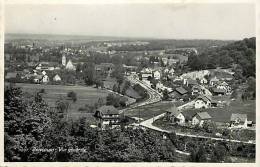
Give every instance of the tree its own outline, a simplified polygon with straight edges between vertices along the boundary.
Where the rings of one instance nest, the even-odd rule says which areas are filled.
[[[35,148],[40,148],[47,139],[46,133],[50,129],[51,125],[51,120],[48,115],[49,111],[48,107],[44,101],[26,101],[20,88],[10,87],[5,90],[4,116],[5,116],[4,122],[5,132],[5,146],[4,150],[5,154],[5,161],[20,161],[24,162],[27,161],[44,160],[48,161],[52,157],[51,153],[42,153],[40,152],[36,153],[32,150]],[[46,146],[47,150],[49,148],[47,144]]]
[[[203,125],[202,123],[202,128],[208,133],[215,133],[216,129],[216,124],[212,121],[204,121]]]
[[[199,148],[194,149],[191,151],[190,160],[192,162],[206,162],[207,160],[207,154],[205,148],[203,146],[199,146]]]
[[[67,97],[71,98],[73,101],[74,102],[78,101],[77,100],[77,94],[73,91],[71,91],[67,93]]]
[[[227,154],[227,150],[226,150],[225,146],[224,146],[220,144],[216,144],[213,148],[212,152],[210,158],[211,156],[211,161],[214,162],[223,162],[225,159]]]
[[[169,98],[168,92],[167,89],[164,89],[163,92],[163,100],[168,100]]]
[[[117,64],[119,65],[116,65],[114,70],[111,74],[112,77],[116,78],[118,83],[120,84],[123,83],[124,79],[124,75],[125,71],[122,65],[121,64]]]

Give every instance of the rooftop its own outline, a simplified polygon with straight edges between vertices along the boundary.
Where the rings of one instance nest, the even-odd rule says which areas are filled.
[[[97,111],[101,112],[103,116],[104,115],[108,115],[112,114],[113,115],[119,114],[119,112],[114,106],[110,105],[106,106],[103,106],[97,109]]]
[[[206,112],[200,112],[196,114],[203,120],[207,119],[211,119],[212,117]]]
[[[247,118],[247,114],[244,114],[232,113],[230,120],[232,121],[236,121],[237,119],[241,121],[241,122],[245,122],[245,121]]]
[[[188,91],[182,87],[179,87],[175,89],[178,93],[182,94],[182,95],[187,93]]]

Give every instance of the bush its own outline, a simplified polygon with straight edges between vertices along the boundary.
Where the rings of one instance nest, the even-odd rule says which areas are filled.
[[[46,89],[42,89],[38,92],[41,93],[46,93],[45,90]]]
[[[71,98],[73,101],[74,102],[78,101],[77,100],[77,94],[75,92],[71,91],[69,93],[68,91],[67,97]]]

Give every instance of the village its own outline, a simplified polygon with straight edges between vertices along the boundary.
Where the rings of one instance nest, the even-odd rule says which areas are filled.
[[[231,67],[226,69],[220,68],[195,71],[187,71],[186,67],[189,55],[198,55],[198,51],[194,48],[179,48],[170,50],[148,51],[123,51],[110,50],[114,47],[131,46],[139,46],[148,45],[149,42],[139,42],[110,43],[106,42],[96,44],[84,50],[82,46],[79,49],[67,47],[60,47],[44,49],[34,44],[32,45],[20,46],[7,44],[6,47],[14,47],[22,53],[17,55],[13,53],[6,53],[5,56],[6,63],[5,68],[6,74],[4,79],[8,82],[13,82],[33,84],[54,85],[85,85],[86,78],[90,79],[91,75],[87,75],[82,73],[95,73],[97,79],[93,79],[92,84],[95,83],[97,89],[106,89],[119,95],[128,97],[123,106],[131,107],[137,103],[136,107],[140,107],[155,102],[144,102],[150,99],[153,93],[158,95],[156,101],[173,101],[172,106],[167,111],[163,120],[169,123],[185,127],[196,127],[197,124],[201,127],[207,122],[213,122],[218,127],[248,129],[255,130],[255,119],[252,113],[231,109],[230,105],[236,101],[236,97],[233,97],[235,83],[234,72]],[[100,121],[102,127],[108,126],[113,127],[118,126],[125,109],[121,107],[111,105],[100,106],[95,115]],[[84,62],[80,61],[86,57],[90,59],[100,53],[102,57],[100,64],[95,64],[90,68],[83,68]],[[116,64],[116,58],[124,59],[125,55],[130,54],[135,55],[127,59],[126,63],[130,61],[133,63],[123,64]],[[179,110],[174,104],[176,101],[184,103],[190,103],[183,109]],[[55,59],[58,61],[40,61],[47,60],[45,55],[53,55],[56,53]],[[133,117],[129,117],[125,115],[129,119],[139,122],[143,118]],[[137,84],[130,79],[131,77],[137,80]],[[43,50],[40,52],[34,53],[38,50]],[[141,92],[136,90],[142,88]],[[96,115],[102,115],[100,118]]]

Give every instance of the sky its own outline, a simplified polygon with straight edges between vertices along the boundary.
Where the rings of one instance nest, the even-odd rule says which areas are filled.
[[[14,4],[5,6],[5,33],[18,33],[41,34],[55,34],[78,35],[103,36],[134,37],[160,38],[175,39],[240,39],[255,36],[255,8],[253,4],[207,4],[202,4],[97,4],[71,5],[67,4],[51,5]]]

